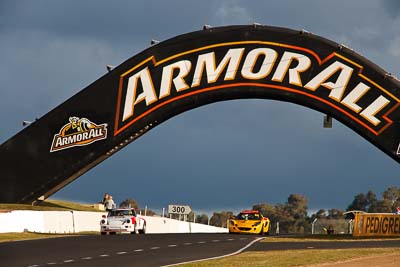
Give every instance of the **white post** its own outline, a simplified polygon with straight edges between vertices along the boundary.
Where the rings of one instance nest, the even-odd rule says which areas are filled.
[[[163,208],[162,211],[162,217],[166,216],[165,215],[165,208]]]
[[[312,236],[313,234],[314,236],[315,230],[314,226],[317,220],[317,219],[316,217],[312,223],[312,230],[311,228],[312,232]]]
[[[144,216],[148,215],[147,214],[147,204],[145,207]]]
[[[72,215],[73,230],[73,233],[75,233],[75,224],[74,211],[71,211]]]
[[[193,222],[196,223],[196,220],[195,213],[193,213]]]
[[[353,234],[353,228],[354,220],[352,219],[348,222],[349,226],[349,229],[348,230],[349,234]]]
[[[277,222],[276,225],[276,234],[279,235],[279,222]]]

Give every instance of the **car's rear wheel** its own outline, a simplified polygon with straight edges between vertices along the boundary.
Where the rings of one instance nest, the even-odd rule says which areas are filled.
[[[261,229],[259,233],[259,235],[263,235],[264,233],[264,224],[263,226],[262,224]]]
[[[115,235],[117,233],[115,232],[110,232],[109,234],[111,235]]]
[[[265,231],[265,235],[270,235],[270,230],[271,228],[269,223],[266,233]]]
[[[106,232],[101,232],[101,235],[106,235],[108,233]]]
[[[140,234],[145,234],[146,232],[146,225],[144,222],[143,228],[140,230],[139,231]]]

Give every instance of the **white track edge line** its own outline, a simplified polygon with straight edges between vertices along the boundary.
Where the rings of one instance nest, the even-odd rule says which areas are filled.
[[[209,260],[211,260],[223,258],[231,256],[233,256],[240,253],[254,244],[260,240],[264,239],[264,237],[261,237],[254,240],[248,244],[244,247],[235,252],[228,254],[220,256],[213,257],[202,259],[190,261],[183,262],[166,265],[160,266],[161,267],[166,267],[175,266],[179,265],[192,263],[204,261]]]

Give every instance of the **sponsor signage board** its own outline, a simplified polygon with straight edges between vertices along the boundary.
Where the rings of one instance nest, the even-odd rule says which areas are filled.
[[[124,62],[23,130],[0,146],[0,174],[2,185],[0,189],[0,203],[32,203],[42,196],[47,197],[61,189],[84,173],[161,123],[185,111],[218,101],[255,98],[260,99],[271,99],[295,103],[324,113],[346,125],[400,163],[400,82],[371,62],[346,47],[307,32],[259,25],[245,25],[213,28],[181,35],[153,46]]]
[[[355,214],[355,218],[353,234],[355,236],[395,236],[400,237],[400,215],[392,214],[377,214],[371,213],[373,214]]]

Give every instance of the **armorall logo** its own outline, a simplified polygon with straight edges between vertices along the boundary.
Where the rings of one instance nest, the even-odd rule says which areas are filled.
[[[280,91],[284,94],[298,95],[300,97],[307,97],[312,101],[318,101],[320,106],[328,107],[343,115],[377,137],[394,122],[387,116],[400,106],[400,99],[365,75],[363,66],[337,52],[333,52],[327,56],[321,57],[315,52],[307,48],[280,43],[261,41],[239,41],[237,42],[220,43],[182,52],[168,57],[158,59],[154,56],[149,57],[124,73],[120,76],[119,93],[116,114],[114,136],[118,134],[143,117],[169,103],[201,93],[236,87],[265,88]]]
[[[53,152],[77,146],[85,146],[97,141],[102,140],[107,138],[107,124],[98,125],[92,122],[86,118],[70,117],[69,122],[62,127],[58,134],[55,134],[53,140],[50,152]]]

